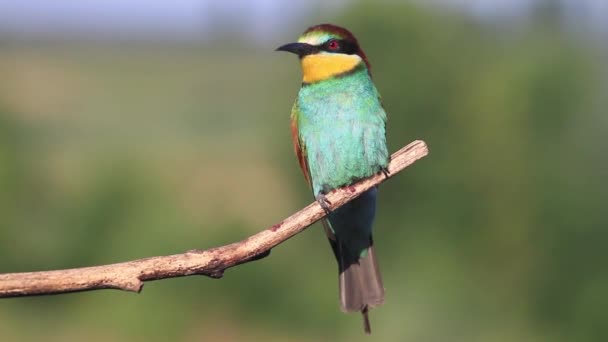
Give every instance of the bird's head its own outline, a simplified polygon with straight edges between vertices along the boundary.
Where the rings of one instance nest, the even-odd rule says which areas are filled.
[[[366,68],[369,73],[370,66],[364,53],[353,34],[344,28],[330,24],[320,24],[308,28],[300,37],[297,42],[283,45],[276,49],[278,51],[287,51],[298,55],[301,61],[304,83],[313,83],[348,73],[358,68]]]

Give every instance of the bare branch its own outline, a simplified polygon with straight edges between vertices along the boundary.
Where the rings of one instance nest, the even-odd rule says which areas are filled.
[[[325,216],[325,212],[318,203],[314,202],[281,222],[241,241],[220,247],[203,250],[193,250],[180,254],[154,257],[107,265],[62,270],[0,274],[0,297],[12,297],[53,294],[101,289],[117,289],[136,292],[140,292],[145,281],[193,275],[206,275],[213,278],[221,278],[225,269],[267,256],[272,248],[292,237]],[[333,191],[326,196],[330,203],[330,209],[334,210],[374,186],[388,179],[428,154],[428,149],[424,141],[414,141],[392,155],[392,159],[387,172],[378,174],[351,185]]]

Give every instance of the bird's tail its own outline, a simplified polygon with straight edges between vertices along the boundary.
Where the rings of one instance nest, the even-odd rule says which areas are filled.
[[[384,303],[384,289],[373,245],[370,237],[370,245],[364,252],[354,258],[352,254],[345,250],[338,243],[337,254],[340,272],[339,275],[339,285],[341,309],[345,312],[353,312],[360,311],[363,315],[365,332],[369,334],[371,330],[368,317],[368,310]]]
[[[363,315],[366,334],[371,332],[368,316],[368,309],[381,305],[384,301],[384,289],[373,244],[371,233],[375,210],[377,189],[373,188],[364,193],[359,197],[341,207],[329,215],[328,219],[322,220],[325,230],[339,267],[339,288],[341,309],[345,312],[353,312],[360,311]]]

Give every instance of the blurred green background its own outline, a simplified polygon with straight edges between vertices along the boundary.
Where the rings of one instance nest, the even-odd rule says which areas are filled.
[[[608,49],[606,34],[579,26],[581,20],[568,21],[571,1],[535,1],[524,16],[481,17],[459,7],[425,6],[417,2],[333,2],[329,5],[294,2],[291,12],[271,11],[264,30],[249,33],[250,21],[223,18],[236,12],[245,20],[262,1],[216,10],[213,23],[201,32],[201,38],[145,35],[85,35],[70,27],[58,33],[0,30],[0,272],[35,271],[102,264],[216,246],[236,241],[274,224],[312,200],[293,155],[289,131],[289,112],[301,81],[296,58],[272,51],[281,44],[293,41],[309,25],[327,21],[346,26],[356,34],[372,63],[375,81],[389,114],[388,139],[392,152],[417,138],[426,140],[432,154],[382,186],[375,238],[387,293],[386,305],[372,311],[373,340],[387,341],[608,341],[608,267],[607,158],[604,141],[607,130]],[[0,300],[0,340],[5,341],[335,341],[366,341],[359,315],[344,315],[338,308],[336,263],[319,225],[315,226],[273,250],[269,258],[229,270],[221,281],[196,276],[147,283],[141,295],[108,290],[55,296]],[[146,3],[133,0],[133,13]]]

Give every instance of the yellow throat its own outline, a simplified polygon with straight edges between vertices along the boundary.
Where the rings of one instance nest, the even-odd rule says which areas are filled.
[[[302,69],[303,71],[303,83],[312,83],[330,78],[330,77],[347,72],[355,68],[363,60],[357,55],[333,54],[315,54],[304,56],[301,60]]]

